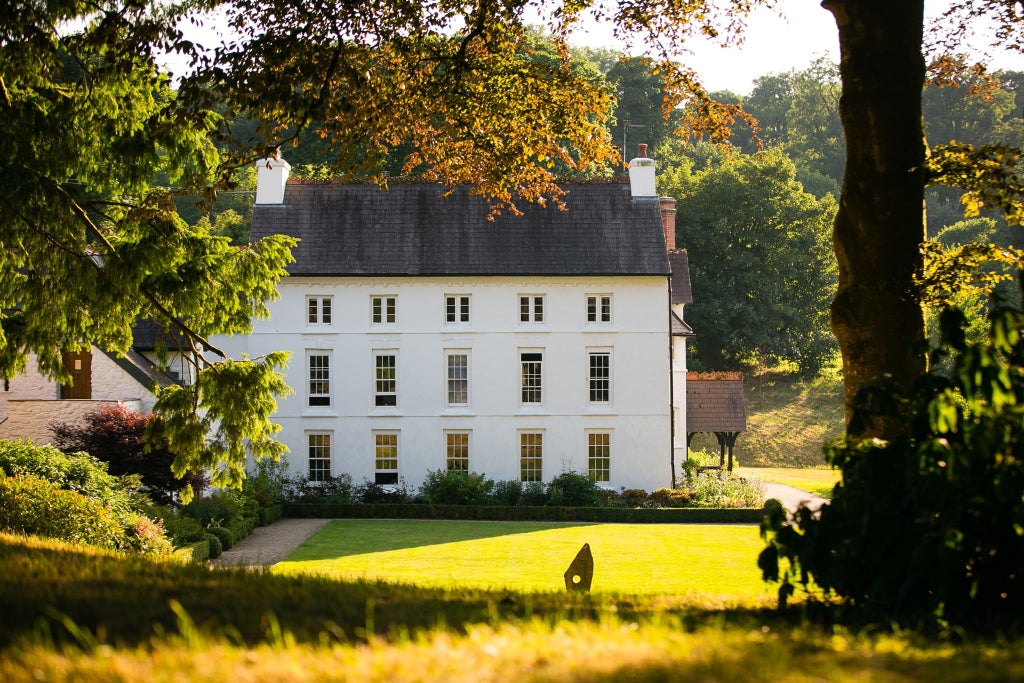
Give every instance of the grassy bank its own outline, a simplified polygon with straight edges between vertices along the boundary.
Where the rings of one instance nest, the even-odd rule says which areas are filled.
[[[823,467],[822,445],[828,440],[842,433],[844,426],[842,381],[836,371],[827,371],[819,378],[806,380],[789,373],[770,370],[744,373],[744,394],[748,429],[738,437],[733,455],[740,465],[747,467]],[[719,448],[713,435],[701,434],[694,437],[691,448],[702,448],[717,455]]]

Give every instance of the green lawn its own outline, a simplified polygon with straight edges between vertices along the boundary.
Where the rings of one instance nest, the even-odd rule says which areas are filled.
[[[443,521],[335,520],[274,568],[273,572],[286,575],[310,573],[349,579],[355,578],[390,581],[442,588],[529,591],[564,591],[563,573],[584,543],[589,543],[596,563],[592,592],[636,594],[713,595],[723,599],[768,598],[775,590],[762,583],[755,559],[763,547],[756,527],[737,525],[645,525]]]
[[[834,485],[840,480],[840,472],[829,467],[801,468],[773,467],[743,467],[735,469],[740,476],[755,477],[768,481],[789,485],[815,494],[823,497],[830,498]]]

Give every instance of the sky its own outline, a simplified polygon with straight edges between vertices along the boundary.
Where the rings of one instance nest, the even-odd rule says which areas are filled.
[[[754,79],[763,75],[804,68],[821,55],[838,62],[838,34],[832,15],[822,8],[817,0],[777,0],[778,11],[773,11],[759,6],[751,15],[744,43],[738,47],[723,48],[716,44],[704,41],[696,42],[690,47],[693,54],[680,60],[696,71],[710,91],[729,90],[742,95],[749,94]],[[616,43],[610,32],[591,26],[587,32],[581,31],[572,42],[576,44],[597,47],[615,47]]]
[[[776,11],[759,7],[751,14],[744,44],[737,47],[724,48],[712,43],[695,43],[690,46],[691,55],[681,60],[696,71],[710,91],[729,90],[740,95],[749,95],[754,79],[767,74],[803,69],[821,55],[838,63],[838,32],[831,14],[820,6],[820,0],[776,0]],[[576,32],[573,44],[596,47],[619,47],[609,28],[590,23]],[[997,56],[990,64],[998,68],[1024,70],[1024,58],[1016,54]],[[950,0],[925,0],[926,15],[933,17],[941,14]],[[209,44],[217,42],[208,38],[197,42]]]
[[[750,94],[754,79],[770,73],[778,73],[806,68],[814,59],[822,56],[839,63],[838,30],[831,14],[820,6],[820,0],[775,0],[776,10],[758,7],[750,15],[744,43],[738,47],[723,48],[710,42],[694,43],[691,47],[691,57],[680,60],[696,71],[709,91],[729,90],[740,95]],[[591,25],[588,31],[581,31],[573,43],[597,47],[614,47],[616,42],[609,31]],[[985,62],[994,68],[1024,70],[1024,58],[1019,53],[994,55]],[[929,20],[939,17],[949,5],[949,0],[925,0],[925,13]],[[985,46],[988,41],[983,28],[975,39],[976,47]]]

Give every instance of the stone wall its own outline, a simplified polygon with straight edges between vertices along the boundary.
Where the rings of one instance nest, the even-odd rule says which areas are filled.
[[[82,422],[85,415],[105,405],[115,405],[122,404],[138,411],[143,409],[142,402],[137,400],[121,401],[109,400],[17,400],[8,400],[8,419],[0,423],[0,439],[29,439],[39,445],[52,443],[51,425],[55,423],[71,423]]]

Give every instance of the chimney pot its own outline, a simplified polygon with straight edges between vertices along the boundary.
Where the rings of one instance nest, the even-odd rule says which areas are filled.
[[[628,163],[632,199],[646,198],[657,199],[655,181],[655,161],[647,156],[647,144],[641,143],[638,147],[638,156]]]
[[[283,204],[286,185],[291,165],[281,157],[279,148],[274,148],[269,156],[256,162],[257,174],[256,204]]]

